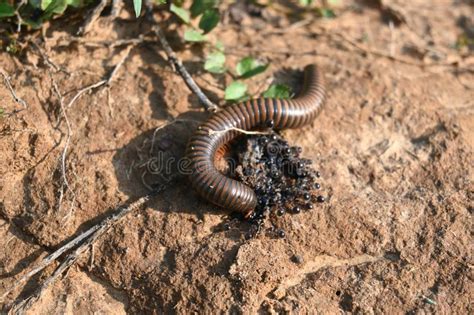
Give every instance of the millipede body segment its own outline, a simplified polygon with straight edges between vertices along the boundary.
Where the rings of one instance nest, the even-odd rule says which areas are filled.
[[[325,91],[323,78],[315,65],[308,65],[305,69],[304,85],[301,93],[294,99],[258,98],[227,107],[215,114],[199,127],[197,131],[191,138],[187,148],[187,155],[191,163],[190,168],[192,172],[190,179],[193,188],[205,199],[221,207],[247,215],[253,211],[257,204],[257,198],[255,192],[249,187],[238,181],[228,177],[221,173],[214,164],[216,154],[222,146],[227,144],[240,134],[236,129],[251,130],[269,127],[276,129],[298,128],[311,123],[319,113],[325,100]]]

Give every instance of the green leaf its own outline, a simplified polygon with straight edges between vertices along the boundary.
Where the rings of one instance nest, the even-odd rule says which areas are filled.
[[[9,17],[10,17],[15,15],[15,11],[14,7],[10,5],[7,3],[0,3],[0,18]]]
[[[54,0],[41,0],[40,3],[40,8],[44,11],[52,4]]]
[[[201,42],[206,40],[206,37],[200,32],[194,29],[187,29],[186,31],[185,29],[184,37],[185,41],[192,42]]]
[[[67,0],[53,0],[53,4],[48,7],[47,11],[49,10],[53,13],[60,14],[64,13],[67,7]]]
[[[224,52],[225,49],[224,45],[221,41],[217,41],[215,44],[215,49],[219,51]]]
[[[136,17],[137,19],[140,15],[142,6],[142,0],[133,0],[135,15],[136,13]]]
[[[83,6],[84,4],[82,0],[66,0],[66,4],[69,6],[71,6],[75,8],[78,8]]]
[[[209,10],[215,7],[217,3],[217,0],[194,0],[192,4],[190,9],[191,13],[191,16],[194,18],[205,12],[207,10]]]
[[[319,15],[325,18],[332,18],[336,17],[336,15],[332,9],[326,8],[319,8],[318,11]]]
[[[66,0],[42,0],[41,5],[42,9],[44,12],[41,18],[43,21],[51,18],[53,14],[62,14],[66,10],[67,6]],[[43,8],[47,3],[47,5],[43,10]]]
[[[28,3],[34,8],[41,8],[41,0],[29,0]]]
[[[219,11],[216,9],[212,9],[210,10],[206,10],[202,16],[199,23],[199,28],[203,30],[205,34],[206,33],[210,32],[212,29],[216,27],[219,22],[220,18]]]
[[[33,29],[39,29],[41,27],[42,19],[36,20],[34,20],[27,18],[22,21],[27,25]]]
[[[291,92],[291,88],[284,84],[273,84],[263,93],[263,97],[268,98],[275,98],[286,99],[290,98]]]
[[[238,100],[243,98],[246,97],[247,88],[247,84],[237,81],[233,81],[225,90],[225,99],[228,100]]]
[[[204,67],[205,70],[209,72],[218,74],[223,73],[226,71],[225,64],[226,59],[225,55],[221,52],[219,50],[208,55],[205,62]]]
[[[189,11],[183,8],[179,7],[172,3],[170,7],[170,11],[176,14],[180,19],[186,23],[189,23],[190,21],[190,15]]]
[[[300,5],[304,6],[308,6],[312,4],[313,1],[311,0],[299,0]]]
[[[263,64],[254,58],[252,57],[245,57],[238,63],[236,67],[236,74],[242,78],[248,78],[263,72],[267,69],[268,65],[269,64]]]

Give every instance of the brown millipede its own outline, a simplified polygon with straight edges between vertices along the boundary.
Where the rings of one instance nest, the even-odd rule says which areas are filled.
[[[224,175],[218,171],[215,165],[216,153],[225,145],[239,135],[238,129],[249,130],[271,126],[275,129],[298,128],[311,123],[319,112],[325,99],[325,91],[323,78],[315,65],[307,65],[305,69],[304,85],[301,93],[297,98],[288,100],[284,99],[260,98],[251,100],[227,107],[213,115],[203,124],[199,128],[190,140],[187,149],[187,155],[190,160],[190,168],[192,172],[190,179],[192,186],[203,198],[217,205],[246,215],[253,211],[257,204],[257,198],[255,192],[249,187]]]

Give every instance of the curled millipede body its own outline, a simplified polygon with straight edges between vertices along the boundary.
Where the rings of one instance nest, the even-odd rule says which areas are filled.
[[[305,69],[304,85],[301,93],[297,98],[288,100],[284,99],[260,98],[251,100],[227,107],[215,114],[199,127],[197,131],[190,140],[187,149],[187,155],[191,162],[190,167],[192,173],[190,178],[193,188],[205,199],[217,205],[246,215],[252,212],[257,204],[257,198],[255,192],[249,187],[236,180],[228,177],[219,172],[214,164],[216,153],[225,145],[239,135],[238,129],[248,130],[269,127],[276,129],[298,128],[311,123],[320,111],[325,99],[325,91],[323,79],[315,65],[308,65]]]

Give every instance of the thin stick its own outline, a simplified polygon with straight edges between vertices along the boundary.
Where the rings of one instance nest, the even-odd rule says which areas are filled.
[[[78,91],[78,92],[71,100],[66,107],[69,108],[75,103],[80,96],[85,93],[91,90],[101,86],[107,83],[107,80],[102,80],[100,81],[85,87]]]
[[[22,305],[28,304],[28,299],[34,299],[40,296],[44,289],[56,280],[59,275],[77,260],[81,253],[99,237],[104,232],[120,219],[126,215],[147,203],[153,196],[165,189],[165,185],[163,184],[155,190],[131,203],[128,206],[120,208],[114,213],[65,244],[42,260],[40,264],[21,278],[0,297],[0,301],[3,301],[7,296],[10,293],[20,285],[28,280],[36,274],[57,260],[57,258],[70,249],[75,247],[79,244],[81,244],[73,253],[69,255],[63,263],[53,275],[45,281],[41,287],[30,297],[23,301],[14,305],[12,309],[15,309]]]
[[[23,20],[20,14],[20,9],[23,5],[27,4],[27,0],[21,0],[16,9],[15,10],[14,14],[16,15],[17,19],[17,33],[20,33],[21,29],[21,25],[23,24]]]
[[[195,82],[180,60],[172,49],[165,37],[161,29],[158,25],[153,26],[153,30],[159,39],[161,44],[162,45],[170,63],[176,71],[183,79],[188,87],[192,92],[196,94],[201,103],[207,111],[215,112],[218,108],[203,92]]]
[[[66,70],[55,64],[49,57],[41,48],[38,44],[33,41],[31,41],[32,46],[36,49],[44,60],[44,61],[49,67],[53,68],[56,72],[58,71],[62,71],[67,74],[70,75],[70,73]]]
[[[42,293],[53,283],[60,277],[62,273],[75,263],[80,256],[105,232],[115,223],[126,215],[142,206],[150,200],[152,196],[165,188],[163,184],[161,187],[149,194],[144,196],[133,202],[129,206],[121,208],[113,214],[90,229],[93,231],[87,239],[69,255],[66,258],[50,277],[44,281],[42,285],[31,295],[25,299],[13,305],[9,312],[15,314],[23,314],[34,302],[38,300]]]
[[[0,67],[0,73],[4,78],[5,85],[6,85],[10,92],[14,101],[18,103],[24,107],[25,110],[28,107],[27,104],[22,98],[18,97],[16,93],[11,84],[9,75],[7,73],[4,69]]]
[[[66,140],[61,156],[61,174],[62,182],[61,186],[59,199],[58,204],[58,211],[62,210],[61,209],[62,201],[65,192],[70,191],[73,195],[73,201],[71,205],[70,212],[72,211],[76,197],[74,191],[70,189],[70,186],[66,175],[66,164],[67,154],[70,142],[72,135],[72,128],[70,122],[66,113],[66,110],[64,106],[64,101],[63,97],[55,80],[51,76],[52,80],[53,88],[59,99],[60,106],[62,114],[66,122],[67,130]]]
[[[79,243],[92,234],[100,227],[98,226],[93,226],[93,227],[81,234],[76,237],[72,240],[61,247],[43,259],[38,266],[37,266],[30,271],[21,278],[0,297],[0,303],[14,290],[22,284],[41,271],[52,263],[60,256],[65,252],[79,244]]]
[[[116,76],[116,75],[118,72],[118,71],[130,54],[131,50],[135,47],[135,44],[132,44],[127,47],[123,57],[121,59],[116,65],[110,75],[107,81],[107,85],[109,85]]]
[[[79,29],[77,33],[77,35],[83,35],[87,33],[91,28],[94,23],[99,17],[102,12],[106,6],[108,2],[108,0],[101,0],[99,4],[93,9],[91,13],[87,18],[84,23]]]
[[[57,46],[62,47],[67,47],[73,43],[79,43],[87,47],[93,47],[91,48],[102,47],[113,48],[132,44],[136,45],[144,43],[156,43],[156,39],[155,41],[153,36],[153,38],[141,35],[137,38],[129,38],[113,40],[103,40],[93,41],[85,39],[82,37],[71,37],[67,36],[67,37],[61,39],[57,44]]]
[[[172,125],[176,123],[185,122],[199,122],[201,121],[190,119],[183,119],[177,118],[162,124],[162,125],[159,126],[154,130],[151,142],[149,153],[152,154],[154,149],[154,145],[156,137],[157,132],[162,129],[168,126]]]
[[[116,18],[118,17],[123,6],[123,1],[121,0],[112,0],[112,5],[111,16],[112,18]]]
[[[78,91],[74,97],[71,100],[66,107],[66,108],[70,108],[83,94],[89,91],[102,86],[105,85],[109,85],[113,80],[116,76],[120,67],[123,65],[128,56],[129,56],[132,49],[135,45],[136,44],[129,45],[124,55],[120,61],[119,61],[110,74],[107,79],[104,79],[85,87]]]
[[[24,314],[40,297],[43,292],[48,288],[50,284],[54,283],[68,267],[69,268],[77,259],[89,246],[89,242],[86,242],[77,248],[72,254],[68,255],[64,262],[59,266],[49,278],[45,280],[41,286],[31,295],[27,298],[23,300],[18,303],[14,304],[8,312],[8,314],[16,314],[14,315]]]

